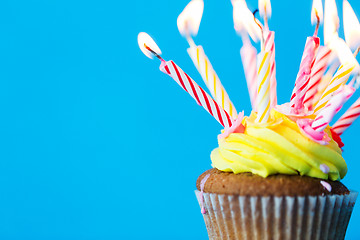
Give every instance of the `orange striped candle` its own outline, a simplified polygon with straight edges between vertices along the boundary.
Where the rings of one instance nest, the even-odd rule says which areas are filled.
[[[326,88],[319,101],[314,108],[314,114],[317,115],[326,105],[336,91],[342,86],[346,83],[350,75],[356,66],[356,65],[348,63],[347,64],[341,65],[331,80],[329,84]]]
[[[257,108],[257,112],[258,110],[256,121],[260,123],[266,123],[268,120],[270,113],[270,62],[271,56],[269,52],[261,51],[257,56],[257,69],[258,75],[257,73],[258,78],[257,83],[258,83]]]

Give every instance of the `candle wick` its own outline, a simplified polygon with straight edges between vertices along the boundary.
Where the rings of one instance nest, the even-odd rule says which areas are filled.
[[[191,47],[195,47],[196,46],[194,41],[189,33],[187,31],[186,38],[186,39],[188,43],[190,46]]]
[[[253,15],[255,23],[258,25],[261,30],[261,44],[263,49],[264,43],[265,42],[264,39],[263,29],[262,27],[257,21],[256,16],[255,18],[256,13],[260,10],[259,9],[255,9],[257,10],[254,10]]]
[[[318,31],[320,23],[320,18],[316,9],[315,10],[315,14],[317,19],[317,23],[315,29],[314,36],[315,38],[318,34]]]
[[[194,47],[196,46],[194,40],[193,40],[189,31],[188,25],[188,21],[185,21],[185,26],[186,32],[185,30],[186,34],[185,37],[187,41],[190,46],[190,47]]]
[[[149,51],[160,60],[163,62],[165,61],[162,57],[149,47],[144,43],[144,47]]]

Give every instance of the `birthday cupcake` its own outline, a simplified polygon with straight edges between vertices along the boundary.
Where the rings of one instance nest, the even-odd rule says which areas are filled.
[[[196,194],[210,239],[344,239],[346,231],[358,192],[351,191],[339,181],[347,174],[347,166],[342,154],[343,143],[340,136],[360,114],[360,100],[356,101],[344,115],[331,127],[330,123],[346,101],[351,97],[355,90],[355,80],[347,83],[351,74],[359,69],[358,63],[342,39],[336,39],[340,47],[334,51],[325,46],[320,46],[320,39],[316,36],[322,15],[321,1],[314,0],[312,18],[317,23],[314,35],[307,38],[299,70],[291,96],[290,102],[278,106],[276,93],[274,32],[269,30],[267,22],[271,8],[269,1],[260,1],[260,13],[264,18],[264,28],[241,0],[233,0],[235,28],[242,38],[245,45],[240,50],[253,111],[247,118],[243,112],[237,112],[214,70],[202,47],[196,45],[191,37],[196,35],[199,27],[203,10],[203,2],[199,0],[192,0],[178,18],[178,27],[181,34],[185,36],[190,46],[188,52],[212,96],[207,93],[177,65],[172,61],[166,61],[160,56],[161,51],[151,37],[144,33],[140,33],[138,39],[141,50],[150,58],[155,57],[161,60],[160,70],[175,80],[194,100],[214,117],[224,128],[218,138],[218,147],[211,152],[212,169],[201,174],[196,183]],[[255,39],[262,39],[261,52],[256,55],[257,50],[251,45],[248,34]],[[343,63],[335,74],[336,65],[331,65],[331,58],[335,52],[340,53],[338,57]],[[355,16],[349,3],[344,1],[344,15]],[[356,42],[352,34],[348,42]]]
[[[238,129],[226,129],[219,137],[219,146],[211,154],[212,164],[214,168],[201,174],[197,181],[197,194],[210,239],[343,239],[356,198],[357,193],[349,191],[339,180],[344,177],[347,171],[347,166],[341,155],[341,150],[338,145],[333,139],[330,128],[325,129],[325,133],[329,138],[326,145],[320,144],[308,138],[301,130],[298,124],[283,114],[273,110],[266,127],[255,123],[256,116],[254,112],[250,117],[242,119]]]

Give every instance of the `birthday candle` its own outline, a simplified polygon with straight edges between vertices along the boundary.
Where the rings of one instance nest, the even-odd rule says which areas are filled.
[[[296,113],[303,112],[305,104],[304,105],[305,96],[309,88],[309,84],[312,70],[315,60],[315,57],[317,53],[319,46],[320,39],[317,36],[319,26],[322,20],[323,11],[322,10],[322,5],[321,0],[314,0],[313,2],[311,16],[311,23],[316,25],[314,34],[312,37],[308,37],[306,42],[305,47],[300,65],[299,73],[298,73],[290,103],[292,113]]]
[[[216,101],[226,111],[234,118],[238,117],[237,116],[237,112],[234,105],[231,101],[226,91],[217,75],[204,51],[202,46],[196,46],[191,36],[192,35],[196,36],[199,28],[203,10],[203,1],[193,0],[187,5],[183,11],[179,16],[177,21],[179,30],[182,35],[185,36],[190,46],[187,51],[210,92]]]
[[[261,51],[257,56],[258,83],[257,109],[258,112],[257,115],[256,121],[260,123],[264,123],[268,120],[270,113],[270,54],[269,52]]]
[[[246,80],[251,103],[253,109],[256,110],[257,87],[257,73],[256,60],[257,52],[256,48],[251,45],[245,45],[240,49],[240,53],[243,65]]]
[[[248,34],[253,37],[254,40],[257,40],[261,38],[261,33],[260,29],[256,23],[254,17],[250,11],[247,7],[246,2],[242,0],[232,0],[233,9],[233,13],[234,27],[237,33],[241,37],[243,44],[240,50],[240,53],[246,80],[252,108],[256,111],[257,82],[257,76],[256,61],[257,51],[255,47],[253,47],[249,38]]]
[[[275,36],[275,32],[269,30],[268,22],[268,18],[270,18],[272,10],[271,9],[271,5],[270,0],[259,0],[258,3],[260,16],[263,17],[264,21],[264,47],[265,51],[269,52],[270,56],[270,106],[274,108],[277,104],[277,93],[276,86],[277,88],[276,75],[275,52],[275,44],[274,40]]]
[[[303,111],[303,107],[304,107],[303,103],[307,89],[310,77],[311,69],[313,65],[315,60],[315,56],[319,45],[319,38],[314,36],[308,37],[306,42],[305,47],[300,65],[299,73],[298,73],[290,103],[293,112],[296,113]]]
[[[214,98],[221,106],[225,110],[230,113],[233,118],[236,118],[237,114],[234,104],[231,101],[226,91],[213,68],[209,60],[205,54],[202,46],[192,46],[187,50],[193,62],[200,74],[211,94]]]
[[[338,64],[336,63],[332,63],[331,67],[327,70],[325,74],[322,76],[320,81],[317,87],[317,92],[314,97],[312,103],[312,109],[316,106],[320,99],[320,98],[329,84],[334,74],[338,68]]]
[[[268,35],[265,39],[264,46],[266,52],[267,50],[270,54],[270,97],[271,107],[275,107],[277,104],[277,92],[276,87],[277,89],[276,72],[275,52],[275,44],[274,40],[275,36],[275,32],[273,31],[265,31],[264,35]]]
[[[160,56],[161,52],[157,45],[149,35],[145,33],[140,33],[138,37],[139,46],[145,55],[151,58],[154,56],[158,57],[161,61],[160,70],[170,76],[186,91],[193,97],[195,101],[207,111],[222,125],[226,128],[231,127],[233,120],[229,114],[225,110],[220,107],[218,103],[211,98],[201,87],[197,85],[195,81],[190,78],[183,70],[172,61],[167,61],[163,60]]]
[[[321,46],[323,47],[320,47],[318,52],[316,56],[314,64],[311,70],[310,80],[309,81],[308,87],[306,92],[304,100],[304,104],[307,108],[311,110],[313,106],[314,98],[318,91],[319,84],[325,72],[331,55],[331,51],[328,47],[324,46]]]
[[[316,131],[318,132],[322,132],[330,122],[338,111],[342,108],[343,104],[348,100],[353,93],[354,93],[355,89],[349,86],[342,86],[342,87],[335,95],[326,105],[326,106],[322,108],[320,112],[317,116],[312,124],[312,128]]]
[[[345,84],[349,77],[352,72],[356,66],[354,64],[348,63],[350,64],[345,64],[340,66],[338,70],[335,74],[333,78],[331,80],[329,84],[326,88],[319,101],[314,108],[314,113],[316,116],[320,112],[322,108],[326,106],[327,102],[332,98],[334,93],[343,85]]]
[[[360,46],[360,24],[358,19],[351,6],[347,0],[343,0],[343,20],[344,34],[346,42],[350,48],[350,49],[354,50]]]
[[[336,122],[332,127],[332,130],[339,135],[340,135],[357,119],[360,115],[360,98],[358,98],[351,106]]]

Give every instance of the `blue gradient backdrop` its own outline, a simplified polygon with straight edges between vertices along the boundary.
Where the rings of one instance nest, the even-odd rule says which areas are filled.
[[[217,146],[217,135],[221,129],[219,124],[202,109],[171,79],[158,70],[159,62],[147,59],[139,50],[137,44],[137,32],[145,31],[152,35],[162,49],[164,58],[172,59],[200,84],[204,85],[186,52],[187,44],[178,32],[176,25],[177,16],[187,4],[187,0],[169,1],[61,0],[1,0],[0,5],[0,233],[0,239],[204,239],[208,236],[193,192],[197,176],[210,167],[209,152]],[[203,45],[206,52],[238,110],[244,109],[249,115],[250,105],[239,53],[241,41],[233,29],[232,9],[230,1],[206,1],[203,19],[196,42]],[[315,30],[310,24],[311,1],[272,1],[273,15],[269,25],[276,33],[278,96],[280,104],[288,100],[292,89],[306,38]],[[344,136],[345,147],[344,154],[350,171],[343,181],[349,188],[360,190],[359,175],[359,148],[360,120]],[[356,204],[346,239],[359,239],[360,208]],[[350,0],[356,12],[360,17],[360,1]],[[257,6],[257,2],[253,0],[247,3],[252,10]],[[342,3],[337,0],[339,12],[342,15]],[[351,102],[360,95],[356,93]]]

